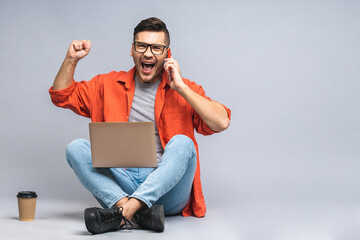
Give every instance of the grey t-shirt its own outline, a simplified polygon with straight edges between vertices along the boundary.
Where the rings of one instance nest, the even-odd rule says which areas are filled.
[[[155,115],[154,110],[155,102],[155,98],[157,90],[161,81],[160,78],[157,82],[151,83],[142,83],[135,74],[135,91],[132,104],[131,110],[129,116],[129,122],[142,122],[149,121],[154,122],[155,126],[156,147],[157,157],[157,162],[160,163],[162,155],[164,150],[161,143],[157,127],[155,121]]]

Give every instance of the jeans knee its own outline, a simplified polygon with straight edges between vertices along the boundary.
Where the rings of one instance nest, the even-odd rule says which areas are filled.
[[[188,136],[179,134],[172,137],[170,141],[180,145],[184,148],[185,148],[185,151],[191,154],[197,156],[195,146],[193,140],[190,138]],[[195,158],[196,160],[196,157]]]
[[[66,158],[70,166],[72,167],[73,163],[76,159],[80,159],[77,156],[81,153],[83,149],[89,149],[90,151],[90,145],[89,141],[85,139],[79,138],[80,139],[76,139],[69,143],[67,147],[66,148]]]

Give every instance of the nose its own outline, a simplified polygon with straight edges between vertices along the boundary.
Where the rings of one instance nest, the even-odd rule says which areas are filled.
[[[153,55],[152,51],[151,53],[151,48],[149,45],[144,53],[143,53],[145,57],[152,57]]]

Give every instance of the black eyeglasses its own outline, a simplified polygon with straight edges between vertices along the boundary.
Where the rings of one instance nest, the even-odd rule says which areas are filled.
[[[164,51],[164,49],[169,47],[169,46],[158,44],[150,44],[142,42],[134,42],[134,47],[135,51],[140,52],[138,53],[143,53],[147,51],[147,50],[150,45],[151,52],[155,55],[162,55]]]

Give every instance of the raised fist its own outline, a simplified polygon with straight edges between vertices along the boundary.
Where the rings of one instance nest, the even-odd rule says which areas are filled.
[[[73,60],[77,61],[88,55],[89,52],[91,47],[91,41],[89,40],[84,40],[78,41],[80,40],[76,40],[72,41],[68,49],[67,53],[67,57],[71,58]]]

